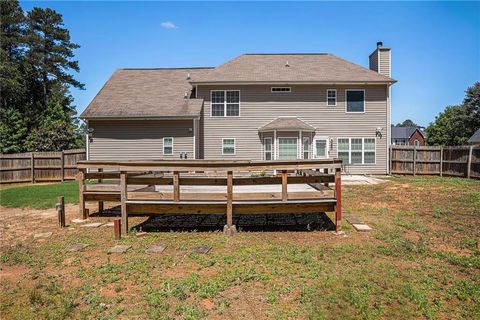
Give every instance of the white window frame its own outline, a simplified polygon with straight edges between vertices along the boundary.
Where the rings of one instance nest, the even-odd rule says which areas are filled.
[[[268,160],[266,158],[266,153],[269,152],[270,152],[270,161],[273,160],[274,160],[273,153],[273,139],[271,137],[267,137],[263,139],[263,147],[264,151],[263,152],[263,156],[264,160]],[[270,150],[268,150],[265,148],[266,144],[266,140],[270,140]]]
[[[234,90],[210,90],[210,117],[215,118],[222,118],[226,117],[231,118],[236,118],[241,116],[241,92],[242,91],[233,89]],[[234,91],[239,93],[239,104],[238,102],[239,108],[239,112],[238,116],[227,116],[227,92],[231,92]],[[222,116],[213,116],[213,109],[212,104],[213,106],[213,102],[212,96],[213,92],[221,92],[223,91],[224,93],[224,115]]]
[[[163,155],[168,156],[172,156],[174,153],[174,138],[172,137],[163,137]],[[171,146],[172,152],[170,153],[165,153],[165,140],[167,139],[171,139]]]
[[[364,114],[366,111],[366,100],[365,89],[346,89],[345,92],[345,113],[354,114]],[[363,91],[364,98],[363,103],[363,111],[348,111],[348,105],[347,96],[349,91]]]
[[[309,136],[304,136],[302,137],[301,146],[301,159],[305,159],[304,154],[306,151],[308,154],[308,155],[306,159],[311,159],[311,154],[310,149],[311,143],[310,139],[311,140]],[[304,149],[304,140],[308,140],[308,146],[307,150]]]
[[[333,107],[337,106],[337,89],[327,89],[326,92],[326,103],[327,107]],[[329,102],[329,98],[328,93],[331,91],[335,92],[335,103],[333,105],[329,105],[328,100]]]
[[[222,152],[222,156],[235,156],[236,154],[236,138],[222,138],[222,146],[221,144]],[[224,140],[233,140],[233,146],[234,152],[232,153],[224,153]]]
[[[352,165],[356,166],[361,165],[365,165],[369,166],[372,165],[376,165],[377,147],[377,142],[376,137],[337,137],[337,143],[336,147],[337,153],[336,157],[339,158],[338,154],[339,152],[339,140],[342,139],[348,139],[349,143],[349,150],[348,148],[349,159],[348,163],[344,163],[344,165]],[[362,139],[362,148],[361,152],[362,154],[362,162],[360,163],[352,164],[351,161],[351,152],[352,154],[351,141],[353,139]],[[375,144],[375,148],[374,150],[375,154],[374,161],[373,163],[365,163],[364,155],[365,153],[365,139],[374,139]],[[368,151],[366,152],[372,152],[370,151],[366,150]]]
[[[296,158],[298,161],[298,151],[299,137],[297,136],[280,136],[282,137],[277,137],[278,153],[278,160],[286,160],[284,159],[280,159],[280,139],[294,139],[296,142]]]
[[[291,87],[271,87],[271,92],[274,93],[291,93]],[[273,89],[289,89],[285,91],[279,90],[281,91],[276,91]]]
[[[420,145],[420,143],[418,139],[415,139],[414,141],[414,145],[415,147],[419,147]]]
[[[330,148],[329,143],[329,138],[325,136],[319,136],[314,138],[314,143],[313,147],[314,151],[314,158],[317,159],[328,159],[329,157]],[[326,142],[326,152],[325,157],[317,157],[317,148],[316,141],[318,140],[325,140]]]

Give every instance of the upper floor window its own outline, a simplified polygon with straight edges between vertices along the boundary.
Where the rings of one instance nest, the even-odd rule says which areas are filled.
[[[327,92],[327,105],[330,106],[336,106],[337,104],[337,90],[335,89],[328,89]]]
[[[164,137],[163,140],[163,154],[166,155],[172,155],[173,153],[173,137]]]
[[[291,92],[291,88],[289,87],[272,87],[271,90],[271,92],[280,92],[289,93]]]
[[[365,112],[365,91],[363,90],[346,90],[346,112],[351,113],[361,113]]]
[[[240,91],[236,90],[215,90],[211,92],[211,116],[217,117],[232,116],[240,116]]]

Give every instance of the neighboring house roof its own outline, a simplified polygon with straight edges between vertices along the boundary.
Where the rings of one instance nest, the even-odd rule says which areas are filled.
[[[479,129],[469,138],[468,143],[473,144],[479,144],[480,142],[480,129]]]
[[[393,83],[395,80],[331,54],[317,53],[319,54],[243,54],[208,72],[198,78],[191,81],[193,83],[209,83],[220,82],[243,83],[255,82],[274,83],[361,83],[369,82],[378,83]]]
[[[263,131],[286,130],[293,130],[298,131],[296,130],[309,131],[315,131],[315,128],[312,126],[296,117],[288,117],[279,117],[258,129],[261,133]]]
[[[211,68],[172,68],[170,69],[119,69],[113,74],[86,109],[79,117],[84,118],[143,118],[188,118],[199,117],[203,103],[203,99],[189,99],[192,88],[190,81],[201,76]]]
[[[425,133],[421,130],[417,128],[413,127],[400,127],[392,126],[391,131],[391,138],[394,139],[408,139],[412,136],[414,132],[418,130],[424,139],[425,137]]]

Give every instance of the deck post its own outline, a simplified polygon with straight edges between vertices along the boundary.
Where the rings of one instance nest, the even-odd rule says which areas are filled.
[[[470,179],[471,173],[471,168],[472,156],[473,150],[473,146],[472,144],[469,148],[469,151],[467,163],[467,178]]]
[[[77,177],[79,188],[79,212],[82,218],[83,219],[87,219],[87,216],[85,208],[85,202],[84,197],[85,185],[84,187],[85,179],[85,169],[79,169],[79,171]]]
[[[440,149],[440,175],[442,178],[443,174],[443,146],[441,146]]]
[[[236,232],[236,227],[233,223],[233,172],[228,170],[227,175],[227,223],[224,227],[224,233],[227,235],[231,236],[235,234]]]
[[[57,210],[59,226],[62,228],[63,228],[66,226],[65,221],[65,205],[64,198],[63,196],[59,196],[58,199],[58,201],[56,205],[56,210]]]
[[[102,213],[104,209],[104,203],[103,201],[99,201],[98,204],[98,213]],[[98,168],[98,172],[100,173],[104,171],[103,170],[102,168]],[[98,179],[98,183],[102,183],[103,180],[102,179]]]
[[[336,231],[337,233],[341,231],[341,218],[342,214],[341,199],[341,171],[338,169],[336,169],[335,176],[335,196],[336,200],[335,211],[335,223]]]
[[[325,173],[323,174],[328,174],[329,173],[329,169],[328,168],[324,168],[323,172]],[[323,186],[328,187],[329,185],[329,183],[327,182],[323,184],[325,185]]]
[[[282,170],[281,174],[282,180],[282,201],[285,202],[288,200],[287,182],[287,172],[286,170]]]
[[[127,175],[125,171],[121,171],[120,176],[120,184],[121,206],[121,225],[122,233],[126,235],[127,235],[128,231],[128,215],[126,203],[127,197],[127,185],[126,181]]]
[[[176,202],[180,201],[180,190],[179,177],[179,173],[178,171],[174,171],[173,174],[173,189],[174,201]]]

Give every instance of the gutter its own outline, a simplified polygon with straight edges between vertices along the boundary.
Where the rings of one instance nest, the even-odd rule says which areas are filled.
[[[386,80],[384,81],[338,81],[334,82],[330,81],[305,81],[301,82],[291,81],[204,81],[191,81],[190,84],[195,85],[289,85],[293,84],[298,85],[312,85],[316,84],[335,85],[359,85],[357,84],[370,85],[374,84],[377,85],[387,84],[392,85],[398,81],[393,79],[390,81]]]

